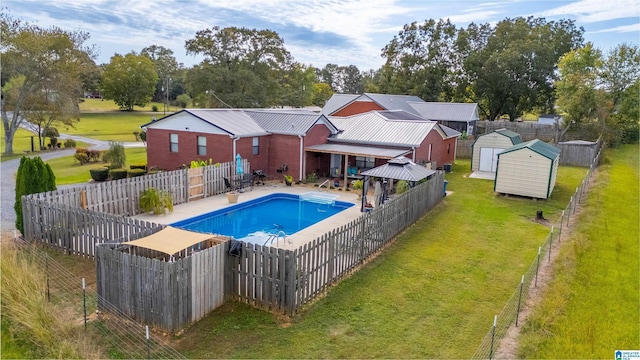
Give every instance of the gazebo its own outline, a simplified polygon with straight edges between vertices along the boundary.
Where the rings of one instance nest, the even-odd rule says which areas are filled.
[[[404,156],[400,156],[390,160],[385,164],[362,172],[360,175],[364,176],[361,209],[363,212],[367,201],[366,197],[368,190],[369,177],[383,178],[382,183],[386,186],[381,186],[375,185],[376,189],[374,195],[375,204],[379,205],[383,203],[386,197],[387,179],[398,180],[404,180],[409,182],[412,188],[417,182],[430,177],[437,172],[415,163]]]

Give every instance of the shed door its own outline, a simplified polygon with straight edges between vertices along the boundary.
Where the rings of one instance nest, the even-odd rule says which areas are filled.
[[[479,171],[495,172],[497,165],[497,157],[499,153],[501,153],[505,149],[495,148],[480,148],[480,154]]]

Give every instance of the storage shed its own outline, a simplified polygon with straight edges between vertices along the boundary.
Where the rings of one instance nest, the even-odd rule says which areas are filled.
[[[498,162],[493,190],[499,193],[546,199],[550,196],[555,186],[559,162],[560,153],[559,149],[540,140],[536,139],[527,142],[518,144],[511,147],[498,154]]]
[[[497,157],[499,153],[517,144],[522,143],[522,139],[519,134],[503,128],[495,130],[494,132],[488,133],[478,136],[471,146],[472,149],[471,171],[491,172],[495,173],[497,165]]]

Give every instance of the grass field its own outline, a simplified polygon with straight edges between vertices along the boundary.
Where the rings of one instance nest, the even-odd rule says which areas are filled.
[[[332,289],[330,293],[292,319],[286,319],[237,303],[228,303],[193,326],[175,340],[175,347],[189,357],[198,358],[463,358],[471,356],[490,327],[494,314],[499,312],[518,284],[522,273],[528,268],[550,229],[534,221],[536,210],[543,210],[547,218],[556,220],[587,171],[582,168],[562,167],[559,172],[558,183],[550,201],[539,201],[495,195],[492,190],[493,182],[468,178],[469,160],[458,162],[447,178],[452,195],[447,197],[439,207],[400,236],[395,244],[361,270]]]
[[[140,126],[151,121],[151,117],[154,116],[149,113],[133,112],[103,112],[99,113],[82,113],[80,121],[74,123],[74,127],[58,127],[59,131],[63,133],[93,138],[99,140],[129,142],[135,141],[134,131],[141,132]]]
[[[85,98],[79,105],[80,110],[82,113],[101,112],[126,112],[120,110],[118,106],[111,100],[106,100],[90,98]],[[163,103],[152,102],[144,107],[134,107],[134,112],[151,112],[154,105],[160,110],[155,114],[157,114],[158,118],[163,115],[163,109],[164,111]],[[177,111],[178,108],[174,106],[170,106],[167,110],[168,112],[173,111]]]
[[[86,182],[90,180],[91,178],[89,170],[93,168],[99,168],[104,167],[105,164],[101,162],[97,163],[92,163],[81,165],[75,160],[73,156],[64,157],[50,160],[46,162],[51,166],[56,178],[56,184],[61,185]],[[125,150],[127,161],[126,165],[135,164],[146,164],[146,148],[125,148]]]
[[[519,354],[521,358],[586,358],[595,359],[614,358],[614,349],[640,349],[639,274],[639,202],[639,152],[640,148],[637,144],[611,150],[608,156],[612,163],[602,165],[586,204],[575,233],[564,246],[555,265],[554,278],[542,301],[535,309],[532,316],[524,327]]]
[[[14,136],[13,147],[14,155],[9,157],[4,155],[1,159],[6,160],[12,158],[23,156],[25,151],[31,151],[31,136],[38,136],[36,134],[24,129],[18,129]],[[0,125],[0,153],[4,154],[6,149],[4,137],[5,136],[4,127]],[[38,141],[37,137],[34,140],[34,147],[39,150]]]

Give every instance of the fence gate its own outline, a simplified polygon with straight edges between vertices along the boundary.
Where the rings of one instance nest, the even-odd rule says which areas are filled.
[[[204,184],[205,186],[204,177],[204,167],[198,167],[196,168],[192,168],[188,169],[188,175],[189,179],[188,183],[189,189],[189,201],[196,199],[204,198]]]

